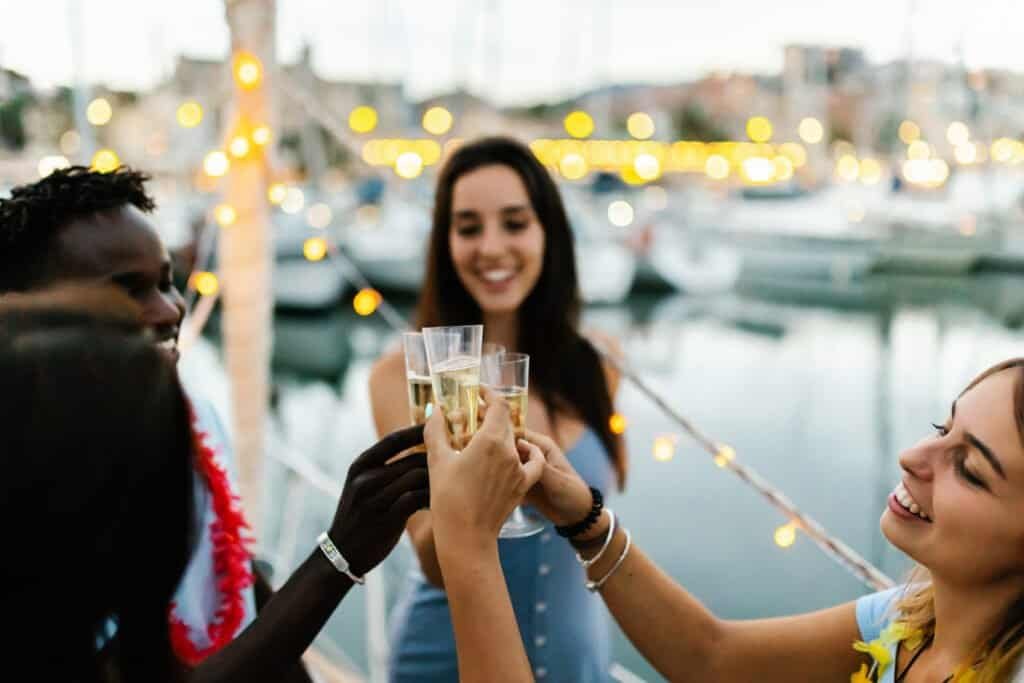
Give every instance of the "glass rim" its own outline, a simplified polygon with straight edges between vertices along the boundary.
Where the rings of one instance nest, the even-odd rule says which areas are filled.
[[[425,336],[428,331],[434,332],[437,331],[447,331],[469,329],[479,328],[482,330],[484,324],[471,324],[467,325],[437,326],[422,327],[420,333]]]

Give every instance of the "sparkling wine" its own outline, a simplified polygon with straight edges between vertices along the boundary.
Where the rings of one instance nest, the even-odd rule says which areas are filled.
[[[468,356],[457,356],[433,368],[432,376],[433,384],[433,394],[437,405],[443,409],[454,447],[460,449],[464,447],[477,428],[479,401],[480,367],[479,360]]]
[[[410,416],[412,423],[417,425],[425,423],[429,414],[429,407],[433,401],[432,382],[429,376],[408,375],[407,379]]]
[[[528,392],[524,387],[500,387],[495,390],[509,404],[510,412],[510,417],[514,430],[517,435],[521,435],[524,431],[526,427],[526,422],[528,402]]]

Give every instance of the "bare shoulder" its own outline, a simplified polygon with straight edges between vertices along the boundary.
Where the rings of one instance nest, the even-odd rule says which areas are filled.
[[[601,330],[589,328],[583,331],[583,336],[598,348],[599,354],[603,350],[617,360],[624,359],[623,347],[620,342],[615,336]],[[617,392],[621,375],[615,365],[602,356],[602,364],[608,384],[610,393],[613,399]]]
[[[395,429],[405,425],[408,419],[405,395],[405,370],[404,357],[401,350],[391,350],[383,354],[371,367],[368,379],[371,408],[375,424],[379,435],[389,433]]]

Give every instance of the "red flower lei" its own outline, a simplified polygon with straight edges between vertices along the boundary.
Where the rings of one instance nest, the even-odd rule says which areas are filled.
[[[173,650],[179,660],[190,666],[196,665],[231,642],[245,616],[244,590],[252,586],[251,556],[246,544],[252,539],[242,534],[248,527],[241,510],[237,505],[238,497],[232,492],[226,471],[216,460],[216,450],[206,443],[207,434],[200,430],[195,412],[191,410],[192,432],[197,471],[205,482],[210,493],[215,517],[209,528],[213,545],[213,565],[218,578],[217,585],[220,592],[220,603],[213,620],[206,628],[210,646],[200,648],[190,639],[189,626],[174,615],[175,603],[171,603],[169,610],[170,638]]]

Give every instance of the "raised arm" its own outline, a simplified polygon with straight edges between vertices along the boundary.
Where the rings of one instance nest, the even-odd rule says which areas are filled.
[[[624,528],[617,527],[609,546],[587,572],[589,580],[598,581],[608,575],[625,552],[625,558],[599,591],[614,618],[643,656],[668,680],[707,682],[757,681],[785,683],[792,681],[846,681],[863,660],[850,646],[859,637],[854,602],[813,613],[775,619],[732,621],[719,619],[661,570],[643,553],[634,537],[627,554]],[[544,456],[546,463],[540,485],[527,498],[557,525],[571,525],[585,518],[592,505],[591,493],[550,438],[528,431],[526,441],[520,441],[520,452]],[[611,517],[606,510],[594,527],[573,541],[585,559],[597,555],[608,534]]]
[[[406,426],[410,423],[405,372],[404,359],[400,351],[385,354],[371,369],[369,384],[371,406],[378,437]],[[438,587],[443,587],[443,579],[437,557],[430,510],[421,510],[409,518],[406,527],[422,572],[429,582]]]
[[[200,664],[187,678],[190,683],[278,682],[292,669],[352,586],[352,581],[337,570],[317,547],[260,612],[257,619],[232,643]],[[428,476],[423,453],[386,464],[388,460],[404,450],[422,443],[422,427],[411,427],[387,436],[357,458],[350,467],[336,515],[327,533],[357,576],[362,576],[386,557],[398,542],[408,516],[429,503]]]
[[[482,427],[458,456],[450,448],[443,418],[438,410],[429,420],[426,430],[431,482],[431,504],[434,515],[438,554],[444,575],[457,647],[459,679],[463,683],[524,683],[533,679],[499,561],[497,539],[503,522],[543,471],[543,462],[538,454],[524,464],[516,452],[508,408],[500,398],[484,389],[487,411]]]

